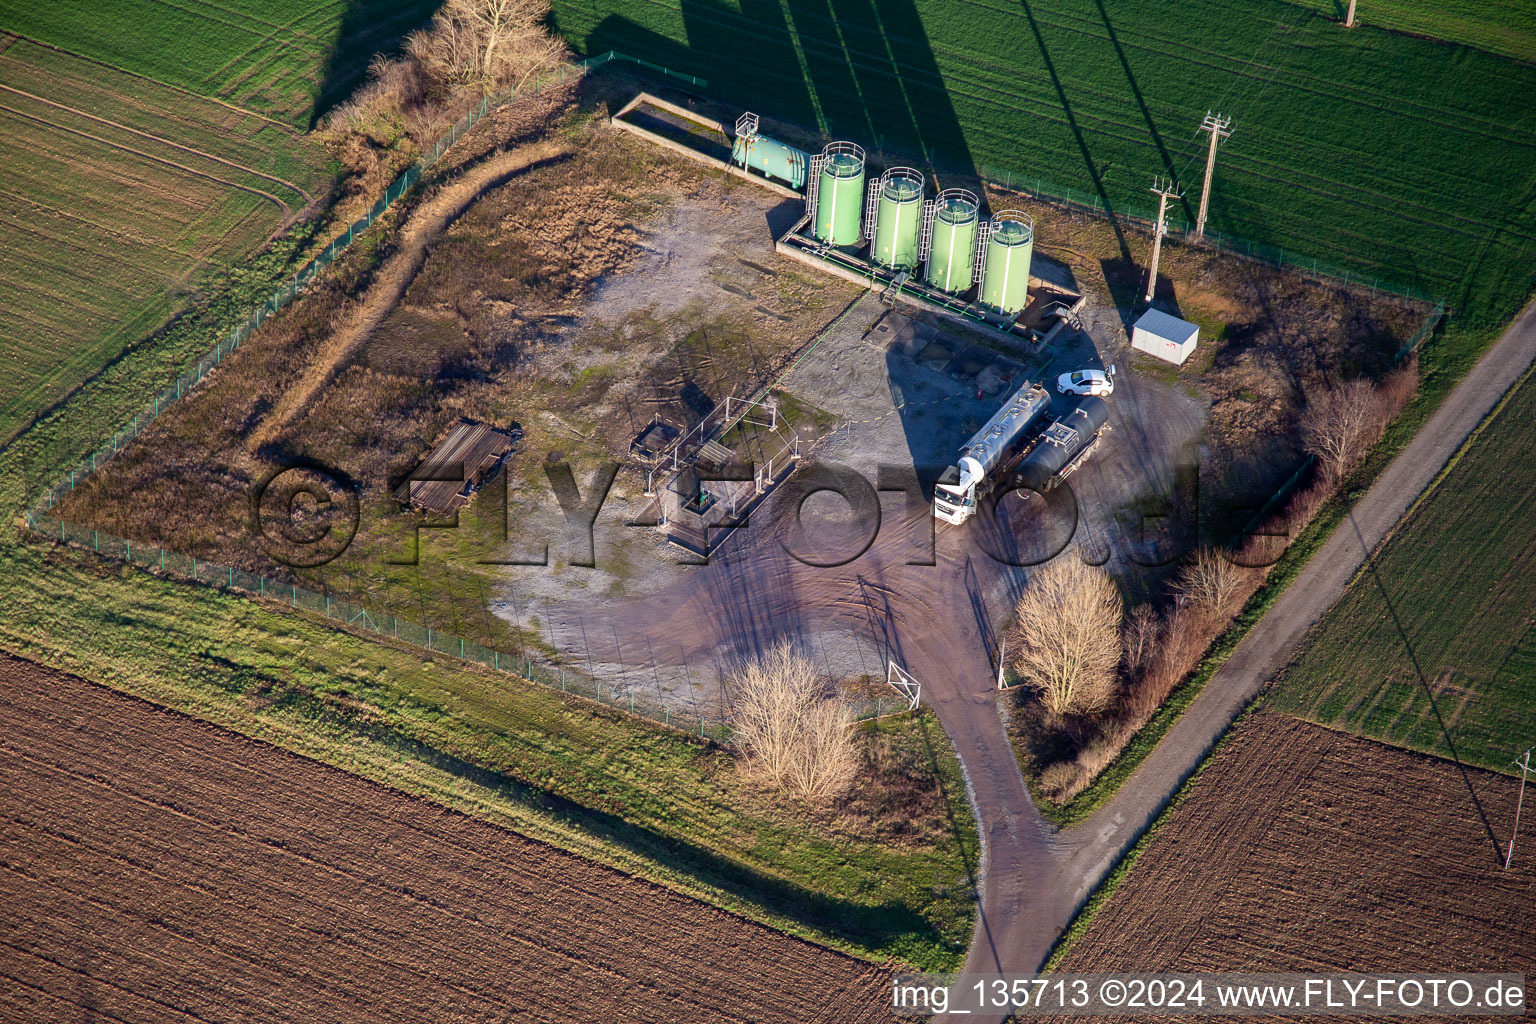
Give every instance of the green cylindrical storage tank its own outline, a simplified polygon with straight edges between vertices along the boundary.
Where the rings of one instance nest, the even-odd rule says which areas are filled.
[[[946,292],[955,293],[963,292],[972,285],[975,254],[975,240],[979,217],[979,200],[976,194],[964,189],[948,189],[939,193],[935,200],[930,238],[930,248],[926,271],[926,280],[932,286]]]
[[[898,167],[888,169],[881,177],[878,190],[877,215],[871,254],[874,262],[895,269],[911,269],[917,267],[924,192],[924,176],[914,168]]]
[[[825,147],[822,154],[825,159],[819,176],[814,234],[817,239],[835,246],[857,245],[862,239],[861,227],[865,180],[865,152],[859,145],[847,142],[833,142]]]
[[[995,215],[992,220],[980,293],[981,301],[1005,313],[1011,314],[1022,310],[1028,302],[1028,281],[1033,241],[1033,223],[1028,214],[1010,210]]]

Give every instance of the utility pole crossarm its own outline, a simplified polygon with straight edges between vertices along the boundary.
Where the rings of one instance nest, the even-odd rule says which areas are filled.
[[[1210,132],[1210,139],[1204,179],[1194,235],[1195,240],[1202,239],[1207,218],[1210,194],[1217,150],[1220,140],[1231,135],[1231,119],[1209,111],[1202,122],[1200,130]]]

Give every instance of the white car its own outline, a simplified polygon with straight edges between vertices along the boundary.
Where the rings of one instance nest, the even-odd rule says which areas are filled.
[[[1114,388],[1114,365],[1105,370],[1087,369],[1061,374],[1057,381],[1058,391],[1063,394],[1102,396],[1112,395]]]

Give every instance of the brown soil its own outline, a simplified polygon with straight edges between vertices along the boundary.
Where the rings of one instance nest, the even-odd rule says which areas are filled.
[[[1536,854],[1517,859],[1512,870],[1502,871],[1502,854],[1513,816],[1518,780],[1379,745],[1276,714],[1260,712],[1247,720],[1204,768],[1192,792],[1146,849],[1131,873],[1060,966],[1068,971],[1444,971],[1536,973]]]
[[[0,904],[0,1019],[112,1019],[277,1021],[868,1021],[882,1019],[886,972],[441,808],[31,663],[0,659],[0,740],[6,776],[0,790],[0,858],[6,897]]]

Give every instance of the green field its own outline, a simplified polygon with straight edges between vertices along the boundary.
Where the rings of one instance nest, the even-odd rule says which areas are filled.
[[[1526,61],[1536,61],[1536,17],[1528,0],[1365,0],[1357,6],[1357,23],[1466,45]],[[1348,0],[1293,0],[1331,17],[1343,18]]]
[[[0,442],[128,347],[152,333],[180,309],[206,269],[243,260],[327,188],[323,149],[291,128],[13,36],[0,36],[0,159],[7,171],[0,183],[0,288],[5,291],[8,316],[0,321],[0,357],[9,371],[0,382]]]
[[[1536,259],[1536,66],[1477,51],[1369,28],[1347,31],[1315,11],[1278,0],[1113,4],[1100,0],[897,0],[729,4],[715,0],[556,0],[557,26],[587,54],[617,48],[708,79],[711,95],[881,149],[928,154],[937,167],[1098,194],[1119,209],[1149,210],[1147,188],[1154,174],[1175,174],[1197,193],[1204,153],[1196,128],[1208,108],[1233,116],[1235,133],[1223,149],[1212,202],[1213,228],[1450,298],[1465,321],[1495,322],[1509,316],[1531,289]],[[1519,23],[1536,22],[1528,6]]]
[[[1510,759],[1536,740],[1536,572],[1536,519],[1529,514],[1536,476],[1530,457],[1531,422],[1536,421],[1536,378],[1528,376],[1434,489],[1423,500],[1313,633],[1269,700],[1269,706],[1331,726],[1497,770],[1508,770]]]
[[[349,94],[361,80],[374,54],[395,48],[403,36],[426,22],[439,4],[434,0],[227,0],[181,4],[162,0],[68,0],[47,4],[18,0],[0,0],[0,28],[169,84],[308,129],[317,114]]]

